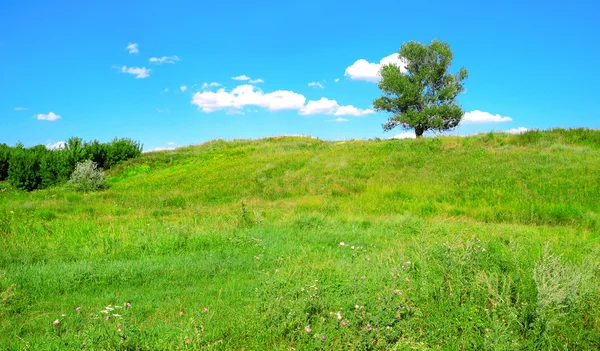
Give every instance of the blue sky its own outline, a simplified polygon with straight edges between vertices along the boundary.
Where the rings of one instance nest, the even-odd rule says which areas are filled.
[[[600,128],[600,72],[599,63],[600,5],[593,1],[417,1],[266,1],[106,1],[98,2],[5,0],[0,3],[0,141],[14,146],[19,140],[26,145],[51,144],[76,136],[107,141],[115,137],[129,137],[142,142],[146,149],[175,147],[220,138],[251,138],[287,134],[308,134],[328,139],[390,137],[404,133],[401,128],[384,134],[380,125],[388,118],[385,113],[371,113],[372,101],[379,96],[375,72],[381,60],[397,52],[403,42],[414,40],[427,43],[436,38],[449,42],[454,53],[454,69],[465,65],[470,75],[466,82],[467,92],[458,98],[469,117],[452,133],[465,134],[491,130],[514,130],[518,128],[586,127]]]

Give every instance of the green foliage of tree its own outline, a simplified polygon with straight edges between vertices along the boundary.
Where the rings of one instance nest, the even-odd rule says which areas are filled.
[[[467,71],[463,66],[454,76],[449,71],[453,57],[453,53],[447,43],[435,39],[428,45],[424,45],[418,42],[411,41],[402,45],[399,52],[399,58],[406,64],[402,68],[394,64],[383,65],[380,72],[382,77],[378,84],[384,95],[374,101],[375,110],[388,112],[393,114],[383,126],[385,132],[399,126],[405,129],[414,129],[417,137],[421,137],[425,131],[431,130],[439,132],[455,128],[460,122],[464,114],[461,106],[457,104],[456,97],[464,90],[463,81],[469,76]]]
[[[1,181],[5,180],[8,176],[8,172],[10,155],[11,149],[8,145],[4,144],[0,144],[0,181]]]
[[[124,138],[119,139],[115,138],[107,147],[106,154],[105,167],[111,167],[116,164],[125,160],[137,157],[141,155],[143,146],[138,142],[136,142],[130,139]]]

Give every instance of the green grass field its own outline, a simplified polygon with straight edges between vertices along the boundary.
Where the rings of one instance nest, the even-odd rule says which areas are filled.
[[[146,155],[110,170],[108,190],[86,194],[73,192],[63,187],[28,193],[11,189],[0,182],[0,350],[12,350],[508,350],[600,350],[600,130],[555,130],[515,135],[492,133],[466,137],[331,142],[299,137],[282,137],[257,140],[219,141]]]

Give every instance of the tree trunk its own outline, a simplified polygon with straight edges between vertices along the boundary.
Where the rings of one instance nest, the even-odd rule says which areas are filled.
[[[418,128],[415,128],[416,139],[417,138],[421,138],[424,132],[424,129],[422,128],[416,127]]]

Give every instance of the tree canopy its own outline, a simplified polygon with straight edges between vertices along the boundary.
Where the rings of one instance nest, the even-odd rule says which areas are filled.
[[[464,89],[463,82],[468,76],[467,70],[463,67],[454,75],[448,72],[454,56],[448,43],[435,39],[426,45],[413,41],[403,44],[399,51],[400,66],[393,64],[387,64],[382,67],[380,73],[382,77],[378,84],[384,95],[374,100],[374,108],[379,111],[385,111],[393,114],[383,126],[385,132],[399,126],[405,129],[414,129],[417,137],[421,137],[426,130],[439,131],[450,130],[456,127],[462,119],[464,112],[460,105],[456,102],[456,98]]]

